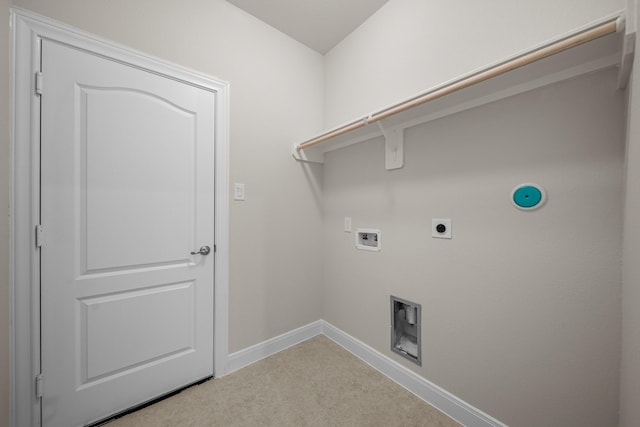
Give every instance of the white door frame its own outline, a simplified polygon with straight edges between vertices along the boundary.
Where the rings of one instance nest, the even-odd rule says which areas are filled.
[[[157,74],[216,92],[215,124],[215,218],[215,243],[217,250],[215,257],[214,298],[214,376],[224,375],[228,369],[228,227],[229,223],[228,184],[228,137],[229,85],[224,81],[191,71],[123,47],[36,14],[16,8],[11,8],[12,37],[13,120],[12,127],[12,177],[10,262],[11,320],[11,380],[10,401],[12,426],[40,426],[40,400],[36,396],[36,377],[40,372],[40,324],[39,253],[35,245],[35,227],[39,221],[40,170],[40,101],[36,91],[35,77],[40,65],[40,39],[47,38],[105,56]]]

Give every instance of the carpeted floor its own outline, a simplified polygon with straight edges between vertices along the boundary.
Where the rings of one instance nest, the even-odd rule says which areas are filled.
[[[190,388],[174,396],[141,410],[108,423],[106,427],[127,427],[286,426],[406,426],[460,427],[459,424],[381,374],[324,336],[319,336],[225,376]]]

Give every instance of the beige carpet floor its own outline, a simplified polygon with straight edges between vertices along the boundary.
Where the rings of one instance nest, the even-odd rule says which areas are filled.
[[[106,427],[128,427],[283,426],[406,426],[459,427],[459,424],[384,376],[326,337],[319,336],[228,375],[190,388],[167,399],[108,423]]]

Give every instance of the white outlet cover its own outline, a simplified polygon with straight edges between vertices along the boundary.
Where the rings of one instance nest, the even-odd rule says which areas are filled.
[[[433,218],[432,221],[432,237],[435,238],[448,239],[452,239],[452,220],[448,218]],[[438,231],[439,226],[446,228],[442,231]]]
[[[352,221],[351,217],[344,217],[344,226],[343,231],[348,233],[352,232]]]

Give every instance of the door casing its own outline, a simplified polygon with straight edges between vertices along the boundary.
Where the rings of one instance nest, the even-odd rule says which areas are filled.
[[[229,222],[228,181],[228,138],[229,84],[221,80],[191,71],[101,39],[42,16],[16,8],[11,8],[12,37],[12,174],[10,262],[11,362],[10,408],[12,426],[40,426],[40,400],[36,396],[36,377],[40,372],[40,282],[39,253],[35,244],[35,228],[39,221],[40,177],[40,100],[36,92],[35,82],[40,62],[40,39],[51,39],[153,72],[216,92],[215,123],[215,211],[214,218],[216,242],[214,289],[214,376],[224,375],[228,369],[228,228]]]

